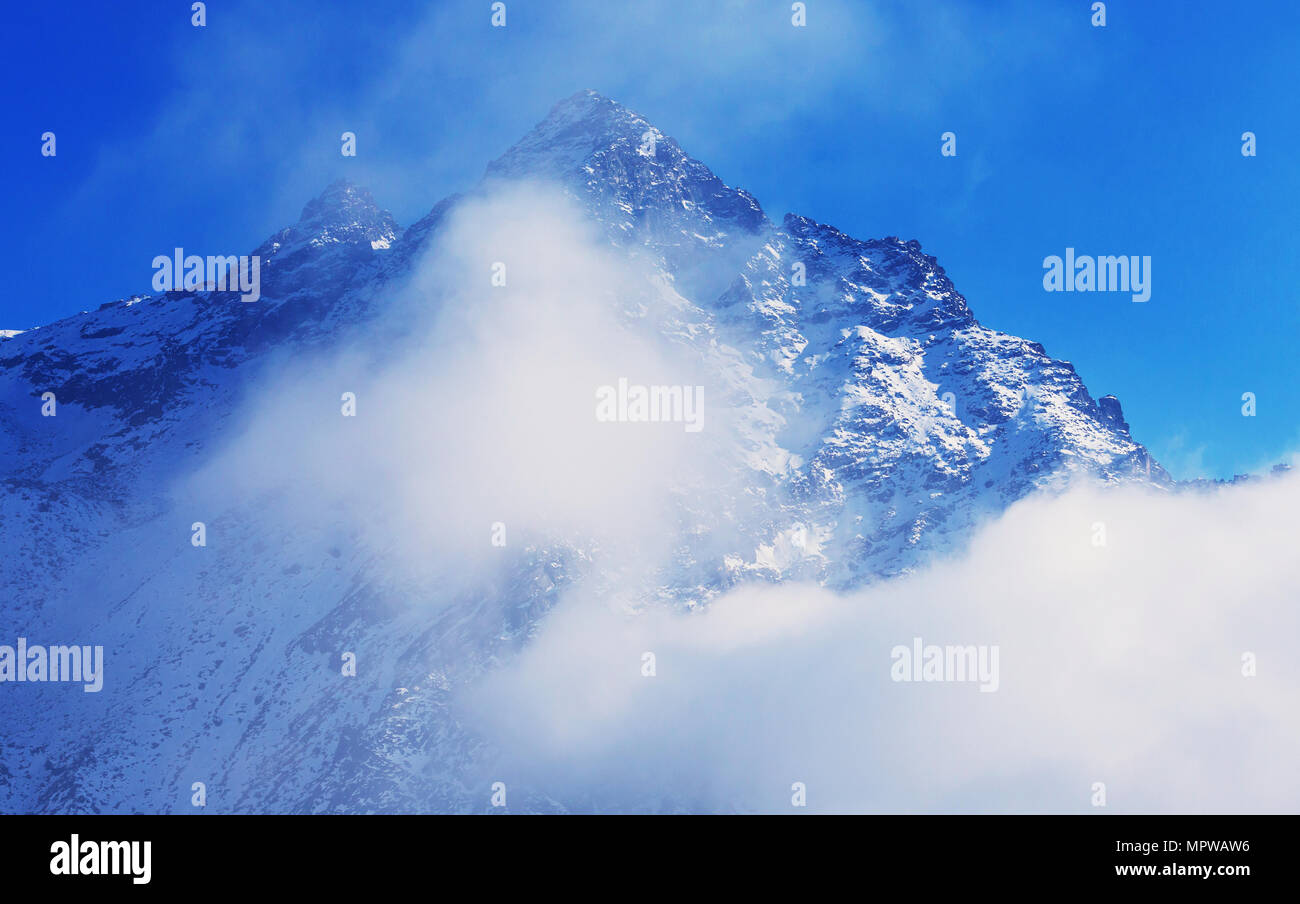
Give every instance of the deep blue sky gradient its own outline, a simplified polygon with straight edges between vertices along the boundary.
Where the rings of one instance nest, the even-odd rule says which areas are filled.
[[[247,253],[273,231],[296,220],[303,204],[339,175],[367,186],[404,226],[477,180],[485,166],[574,90],[593,88],[642,113],[730,184],[751,190],[773,218],[795,211],[862,237],[915,237],[940,261],[983,323],[1043,342],[1050,354],[1073,362],[1095,395],[1117,393],[1136,436],[1179,478],[1258,471],[1300,449],[1300,383],[1295,376],[1300,274],[1298,254],[1300,5],[1287,0],[1109,2],[1107,28],[1090,26],[1090,0],[808,1],[808,27],[791,27],[789,2],[556,2],[507,0],[507,28],[491,28],[489,2],[316,4],[219,0],[209,3],[207,28],[191,27],[189,2],[72,3],[8,10],[4,68],[7,134],[0,148],[6,172],[0,328],[28,328],[150,288],[151,259],[179,245],[200,253]],[[1042,259],[1071,246],[1082,253],[1151,255],[1154,293],[1146,305],[1119,294],[1045,294]],[[340,157],[339,133],[358,134],[358,158]],[[40,134],[57,133],[58,157],[40,156]],[[944,131],[957,133],[958,157],[938,153]],[[1242,157],[1240,134],[1258,135],[1258,157]],[[1241,417],[1241,394],[1257,394],[1258,416]]]

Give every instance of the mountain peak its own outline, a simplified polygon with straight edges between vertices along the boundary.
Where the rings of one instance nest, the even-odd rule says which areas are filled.
[[[373,229],[395,228],[396,224],[390,213],[379,208],[370,192],[343,177],[331,183],[323,192],[304,206],[297,227],[304,230],[331,229],[351,229],[358,226]]]
[[[639,140],[643,132],[655,129],[644,117],[613,100],[591,89],[584,89],[556,103],[538,128],[549,125],[555,129],[580,125],[589,131],[606,135],[625,133]]]
[[[521,174],[557,176],[566,175],[581,167],[594,153],[620,147],[630,148],[634,152],[643,145],[646,133],[650,133],[656,142],[670,141],[643,117],[592,90],[584,90],[556,103],[545,118],[501,157],[491,163],[487,171],[489,176],[509,176]]]
[[[367,245],[372,249],[388,248],[397,237],[398,226],[391,213],[378,207],[369,191],[341,177],[329,184],[323,192],[305,205],[297,223],[270,237],[256,252],[266,257],[283,256],[302,248],[337,244],[350,245]]]
[[[713,240],[707,237],[738,232],[753,235],[769,224],[758,202],[748,192],[725,185],[706,165],[685,153],[678,143],[639,114],[592,90],[583,90],[555,104],[546,118],[487,168],[485,179],[541,178],[557,181],[589,202],[597,218],[621,236],[661,233],[666,229],[691,243]]]

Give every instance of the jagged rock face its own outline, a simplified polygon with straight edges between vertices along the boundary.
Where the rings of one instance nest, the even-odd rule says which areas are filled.
[[[737,233],[756,234],[769,224],[757,201],[745,191],[728,187],[702,163],[687,156],[677,143],[638,115],[593,92],[582,92],[556,105],[546,120],[487,168],[487,179],[551,178],[569,186],[587,200],[613,234],[653,237],[665,245],[665,234],[707,246],[711,237]]]
[[[63,686],[0,691],[0,811],[186,811],[193,781],[207,782],[211,808],[223,811],[465,811],[489,808],[480,783],[492,754],[460,723],[450,703],[455,689],[518,650],[563,591],[576,583],[616,580],[592,551],[558,541],[509,552],[501,572],[483,587],[449,590],[434,577],[417,587],[393,582],[381,550],[351,546],[347,524],[306,526],[299,537],[278,536],[259,515],[267,500],[234,499],[218,514],[223,542],[190,556],[189,517],[159,488],[200,465],[231,428],[267,363],[339,345],[382,312],[465,198],[449,197],[405,232],[362,190],[341,181],[306,206],[300,220],[263,243],[262,299],[243,305],[232,292],[141,295],[26,332],[0,334],[0,529],[7,623],[27,637],[105,644],[112,671],[101,694],[67,693]],[[1039,344],[982,327],[936,261],[913,240],[858,240],[799,216],[772,223],[752,196],[727,186],[644,119],[591,91],[559,103],[543,123],[489,167],[477,195],[506,180],[543,179],[560,185],[618,251],[647,264],[674,303],[657,328],[704,363],[737,430],[711,450],[734,477],[724,485],[680,494],[684,534],[677,554],[640,593],[645,600],[693,607],[741,581],[808,579],[846,588],[904,572],[959,544],[978,522],[1033,490],[1075,474],[1169,485],[1167,475],[1133,439],[1114,396],[1094,400],[1069,364],[1050,358]],[[512,809],[564,810],[542,787],[512,790]],[[375,666],[340,684],[336,652],[343,647]],[[41,417],[41,393],[56,392],[59,416]],[[413,601],[436,597],[436,612]]]

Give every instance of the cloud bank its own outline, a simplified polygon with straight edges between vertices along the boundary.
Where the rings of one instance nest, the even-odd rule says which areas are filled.
[[[686,301],[624,253],[610,247],[561,193],[545,185],[512,183],[458,205],[406,286],[381,302],[385,312],[341,349],[314,359],[280,358],[267,368],[232,442],[180,491],[218,505],[275,494],[281,501],[258,516],[288,525],[334,519],[356,527],[366,545],[394,554],[394,566],[425,573],[432,565],[468,573],[502,558],[489,542],[494,524],[504,524],[510,548],[536,543],[596,544],[629,565],[660,563],[670,553],[674,501],[693,487],[717,485],[729,473],[708,453],[730,428],[700,361],[663,336],[663,320]],[[603,422],[596,417],[602,389],[622,380],[636,384],[704,387],[699,432],[683,424]],[[345,392],[355,399],[355,416],[343,416]]]
[[[599,598],[575,596],[553,613],[528,651],[466,695],[463,705],[503,752],[498,771],[590,809],[656,809],[668,798],[709,810],[792,812],[793,783],[805,784],[808,811],[842,812],[1294,812],[1300,805],[1300,781],[1293,767],[1300,744],[1297,588],[1300,574],[1288,530],[1300,501],[1300,476],[1269,483],[1173,497],[1137,489],[1080,487],[1058,496],[1028,498],[978,534],[966,554],[917,575],[843,597],[814,586],[751,586],[734,591],[698,614],[619,615]],[[1001,677],[996,692],[981,693],[976,683],[908,683],[891,681],[891,649],[920,637],[928,644],[997,645]],[[642,675],[643,653],[655,653],[655,676]],[[1104,785],[1105,809],[1094,808],[1098,782]]]

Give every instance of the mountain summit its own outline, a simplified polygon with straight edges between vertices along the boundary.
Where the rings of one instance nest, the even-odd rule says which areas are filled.
[[[1133,436],[1114,395],[1095,399],[1073,368],[1034,342],[984,327],[934,257],[901,238],[858,239],[797,214],[773,223],[749,193],[727,185],[646,119],[589,90],[560,102],[537,127],[487,167],[482,184],[438,204],[404,233],[363,188],[337,181],[256,251],[263,259],[261,301],[244,305],[223,292],[167,292],[122,300],[0,341],[0,548],[4,548],[8,623],[26,637],[104,645],[108,664],[103,693],[0,694],[6,736],[0,756],[0,809],[9,812],[187,811],[191,781],[207,782],[209,807],[222,812],[469,811],[488,809],[481,787],[491,753],[455,709],[456,694],[520,652],[564,592],[631,598],[630,609],[700,607],[741,583],[804,580],[840,590],[889,579],[959,549],[979,524],[1031,493],[1074,481],[1172,483]],[[499,186],[522,180],[559,187],[615,256],[635,261],[646,285],[603,294],[617,322],[651,323],[666,346],[697,364],[707,383],[704,449],[725,480],[688,482],[668,496],[675,513],[667,557],[636,572],[592,539],[537,525],[529,542],[504,545],[485,578],[439,548],[421,549],[418,575],[393,568],[405,530],[360,506],[329,503],[325,487],[304,516],[276,489],[249,492],[240,477],[278,463],[290,477],[299,463],[280,451],[239,461],[218,499],[196,499],[186,487],[245,428],[253,402],[269,407],[287,445],[299,434],[327,437],[301,458],[347,448],[328,480],[377,495],[394,476],[374,462],[414,424],[438,415],[421,407],[437,386],[403,386],[400,401],[354,397],[358,371],[339,371],[267,400],[271,380],[297,375],[301,360],[332,356],[381,368],[397,346],[347,356],[387,317],[385,337],[433,360],[483,339],[473,334],[428,335],[393,322],[394,302],[451,242],[458,214]],[[690,801],[557,800],[548,788],[521,783],[509,791],[516,811],[689,806]],[[420,449],[420,479],[454,495],[464,478],[433,441]],[[463,297],[463,274],[434,271],[419,287],[419,304],[437,311]],[[472,435],[475,415],[520,402],[507,393],[469,399],[466,416],[446,429]],[[519,418],[545,431],[551,412],[520,408]],[[363,665],[340,681],[342,650]],[[374,417],[347,419],[348,395]],[[582,323],[573,323],[568,349],[581,349]],[[520,387],[541,375],[517,373]]]
[[[672,237],[686,240],[692,251],[705,246],[719,233],[756,235],[769,224],[757,200],[743,190],[728,187],[701,162],[687,155],[678,143],[635,113],[592,91],[581,92],[556,105],[546,119],[487,168],[487,179],[548,178],[558,180],[598,207],[598,214],[616,238],[647,237],[662,243],[666,237],[658,231],[666,218],[680,227]]]
[[[305,206],[298,223],[283,230],[265,243],[255,252],[269,257],[286,256],[298,246],[332,244],[368,244],[372,249],[387,248],[397,237],[399,227],[389,212],[379,209],[369,191],[354,185],[344,178],[329,185],[323,193]]]

